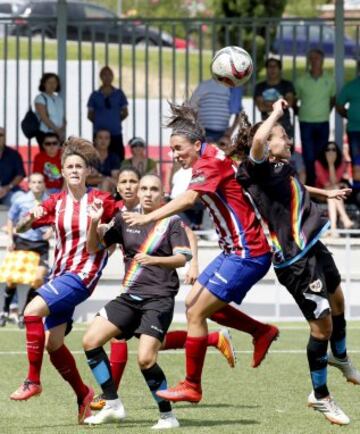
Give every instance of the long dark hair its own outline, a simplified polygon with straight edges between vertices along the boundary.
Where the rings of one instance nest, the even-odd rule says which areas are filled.
[[[62,156],[61,161],[63,167],[66,160],[69,156],[76,155],[83,159],[87,167],[96,167],[99,161],[99,155],[97,151],[91,142],[85,139],[78,137],[70,136],[64,143]]]
[[[165,125],[167,127],[172,129],[172,136],[176,135],[180,135],[186,137],[192,143],[194,143],[199,140],[199,141],[204,142],[205,140],[205,132],[203,128],[198,120],[197,111],[187,102],[182,103],[184,104],[179,105],[169,102],[171,113]]]
[[[252,125],[246,113],[242,111],[239,116],[238,125],[238,132],[233,142],[233,147],[232,145],[231,151],[228,155],[231,157],[236,156],[242,159],[249,155],[250,150],[252,143],[253,138],[260,125],[261,127],[262,121]]]
[[[329,168],[328,163],[326,157],[326,151],[330,145],[334,146],[336,149],[336,157],[335,164],[334,164],[336,169],[341,165],[343,160],[343,156],[342,152],[339,147],[335,141],[329,141],[321,150],[318,155],[317,159],[324,168],[327,169]]]

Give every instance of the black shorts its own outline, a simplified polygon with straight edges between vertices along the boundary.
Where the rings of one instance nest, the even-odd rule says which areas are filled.
[[[40,259],[39,266],[43,266],[48,268],[49,256],[49,242],[45,240],[33,241],[15,235],[14,238],[15,250],[32,251],[37,253],[40,255]]]
[[[293,297],[307,320],[319,319],[327,315],[330,311],[330,307],[328,299],[328,294],[333,294],[341,281],[341,277],[333,259],[332,255],[325,245],[318,241],[309,251],[305,256],[286,268],[275,268],[276,275],[280,283],[286,287]]]
[[[134,336],[138,336],[144,334],[154,337],[162,342],[170,326],[173,317],[174,307],[174,297],[170,296],[164,297],[159,297],[145,298],[141,300],[134,299],[130,294],[125,293],[114,299],[105,305],[98,314],[106,319],[120,329],[121,333],[118,337],[120,339],[129,339]]]

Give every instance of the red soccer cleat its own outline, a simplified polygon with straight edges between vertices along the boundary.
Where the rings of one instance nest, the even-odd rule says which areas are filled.
[[[88,385],[88,392],[81,403],[79,404],[78,405],[78,422],[79,424],[83,424],[85,419],[88,417],[92,416],[90,405],[94,398],[94,391],[92,387]]]
[[[34,383],[27,379],[26,379],[22,385],[14,392],[10,395],[10,399],[13,400],[26,400],[34,396],[39,395],[41,394],[42,390],[42,386],[39,384]]]
[[[172,402],[185,401],[193,403],[197,403],[201,400],[202,396],[202,392],[200,384],[197,386],[190,383],[185,380],[185,381],[180,382],[177,386],[156,392],[156,395],[161,398]]]
[[[255,368],[259,366],[266,356],[270,346],[274,340],[276,340],[279,335],[279,329],[272,325],[267,325],[267,329],[264,333],[253,339],[254,350],[253,355],[252,367]]]

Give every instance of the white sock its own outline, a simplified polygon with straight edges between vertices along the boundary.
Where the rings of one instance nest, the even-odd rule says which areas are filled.
[[[160,412],[160,417],[161,419],[165,419],[174,417],[174,415],[172,411],[168,412]]]
[[[121,407],[121,402],[119,398],[112,400],[106,400],[106,405],[114,409],[117,409]]]

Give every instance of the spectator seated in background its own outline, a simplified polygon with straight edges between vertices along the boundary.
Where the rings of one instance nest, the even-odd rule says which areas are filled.
[[[22,159],[18,151],[5,145],[5,129],[0,127],[0,203],[10,207],[17,196],[24,194],[19,185],[25,176],[25,172]]]
[[[45,187],[44,176],[39,173],[33,173],[29,178],[29,192],[24,193],[16,198],[9,210],[8,215],[8,234],[9,238],[8,251],[29,251],[38,253],[40,256],[40,261],[36,273],[35,279],[31,284],[26,299],[25,304],[17,321],[20,328],[23,328],[23,313],[27,304],[34,298],[36,289],[40,287],[43,283],[48,271],[49,245],[49,239],[53,233],[50,227],[43,227],[35,229],[30,229],[22,234],[15,234],[14,228],[21,218],[25,216],[30,210],[47,198]],[[15,300],[17,295],[16,292],[17,287],[15,282],[8,282],[5,288],[5,294],[3,311],[0,315],[0,323],[3,327],[9,317],[9,312],[11,305]]]
[[[63,179],[61,171],[61,146],[58,134],[51,132],[44,134],[43,142],[42,143],[43,149],[36,155],[34,159],[32,173],[40,173],[44,176],[45,184],[48,194],[52,194],[61,191],[63,184]]]
[[[99,161],[96,167],[93,168],[91,173],[87,180],[87,185],[95,186],[100,189],[111,193],[115,193],[116,189],[118,176],[120,168],[120,159],[118,155],[109,151],[109,149],[111,138],[109,130],[99,129],[95,135],[94,145],[98,152],[99,157]]]
[[[51,132],[57,134],[61,142],[65,139],[65,134],[66,122],[64,112],[64,106],[62,98],[58,93],[60,92],[60,79],[58,75],[54,73],[44,73],[41,78],[39,88],[40,94],[37,95],[34,102],[36,112],[40,121],[40,125],[39,130],[36,136],[40,149],[43,149],[42,145],[43,143],[45,133]]]
[[[293,84],[289,81],[282,78],[282,64],[281,60],[274,58],[268,58],[265,63],[266,73],[266,80],[260,82],[256,84],[254,92],[254,100],[257,107],[261,113],[262,120],[265,120],[273,110],[273,103],[280,98],[284,99],[288,102],[289,107],[293,108],[295,104],[295,90]],[[289,108],[284,110],[284,114],[279,121],[284,128],[287,134],[290,138],[294,138],[294,129],[291,120]]]
[[[339,188],[345,183],[344,179],[346,171],[346,164],[343,158],[342,152],[335,142],[329,141],[325,147],[321,151],[315,163],[316,181],[316,188],[332,189]],[[345,230],[354,227],[354,222],[349,217],[345,209],[344,202],[340,200],[332,199],[328,199],[328,209],[331,228],[330,234],[337,237],[337,219],[339,217]]]
[[[132,157],[123,161],[121,167],[135,167],[143,177],[146,174],[158,174],[157,165],[156,161],[152,159],[147,157],[145,152],[146,144],[144,140],[140,137],[133,137],[128,144],[130,148]]]

